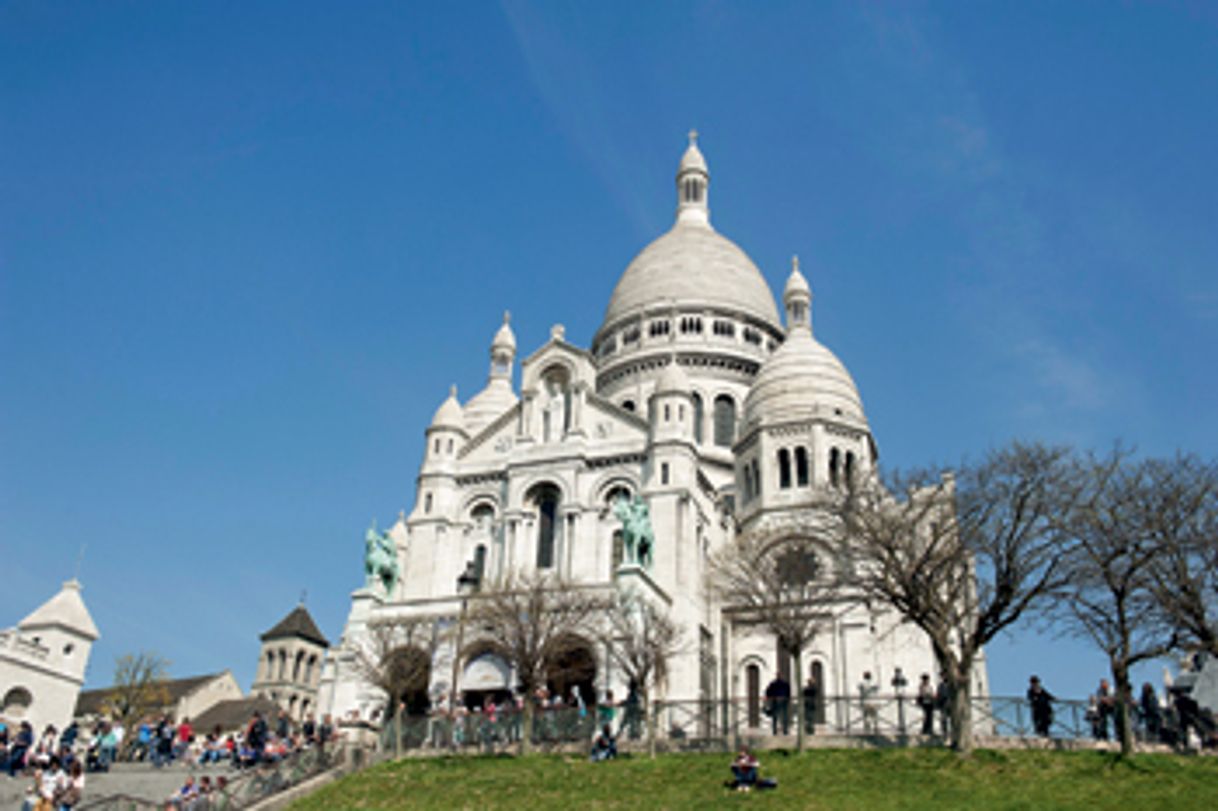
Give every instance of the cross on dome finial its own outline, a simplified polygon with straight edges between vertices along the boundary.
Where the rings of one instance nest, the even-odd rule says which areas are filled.
[[[699,134],[696,128],[691,128],[688,133],[689,143],[692,146],[696,146],[697,140]]]
[[[505,310],[503,317],[503,324],[509,324],[511,316],[510,310]]]
[[[800,268],[799,265],[799,259],[797,254],[792,254],[792,272],[798,272]]]
[[[449,397],[456,399],[457,397],[457,393],[458,389],[456,384],[451,384],[450,388]]]

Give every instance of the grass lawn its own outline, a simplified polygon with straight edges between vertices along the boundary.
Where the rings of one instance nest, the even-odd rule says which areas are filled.
[[[331,784],[291,806],[291,811],[346,809],[597,809],[695,809],[749,807],[821,809],[1079,809],[1164,810],[1218,809],[1218,758],[1140,755],[1130,762],[1099,752],[981,751],[965,761],[944,750],[891,749],[883,750],[815,750],[801,754],[761,751],[762,776],[778,778],[777,790],[741,794],[725,790],[730,754],[671,754],[652,760],[639,755],[601,764],[560,756],[413,759],[384,763]]]

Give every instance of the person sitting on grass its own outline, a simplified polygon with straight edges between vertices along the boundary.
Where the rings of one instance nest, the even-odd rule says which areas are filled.
[[[733,780],[725,782],[726,787],[741,791],[749,791],[755,787],[759,789],[777,788],[777,781],[771,778],[759,778],[759,762],[746,747],[741,749],[731,768],[733,775]]]
[[[615,759],[617,754],[616,743],[612,733],[610,724],[606,723],[594,741],[590,757],[592,762],[599,762],[611,759]]]

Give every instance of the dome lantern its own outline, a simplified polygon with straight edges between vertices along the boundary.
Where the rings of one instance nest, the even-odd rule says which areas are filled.
[[[697,145],[698,132],[692,129],[689,134],[689,144],[681,160],[676,178],[678,199],[677,219],[679,223],[695,223],[709,226],[708,190],[709,186],[709,173],[706,162]]]
[[[496,333],[491,346],[491,378],[510,378],[512,373],[512,367],[516,349],[516,339],[510,325],[510,311],[505,311],[502,325]]]
[[[800,270],[798,255],[792,257],[792,269],[784,289],[783,299],[786,312],[786,325],[789,334],[794,329],[805,328],[811,332],[811,305],[812,295],[810,286]]]

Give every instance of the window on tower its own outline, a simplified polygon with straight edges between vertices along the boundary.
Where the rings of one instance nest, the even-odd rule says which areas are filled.
[[[779,483],[780,489],[788,489],[791,485],[791,475],[790,452],[784,448],[778,451]]]

